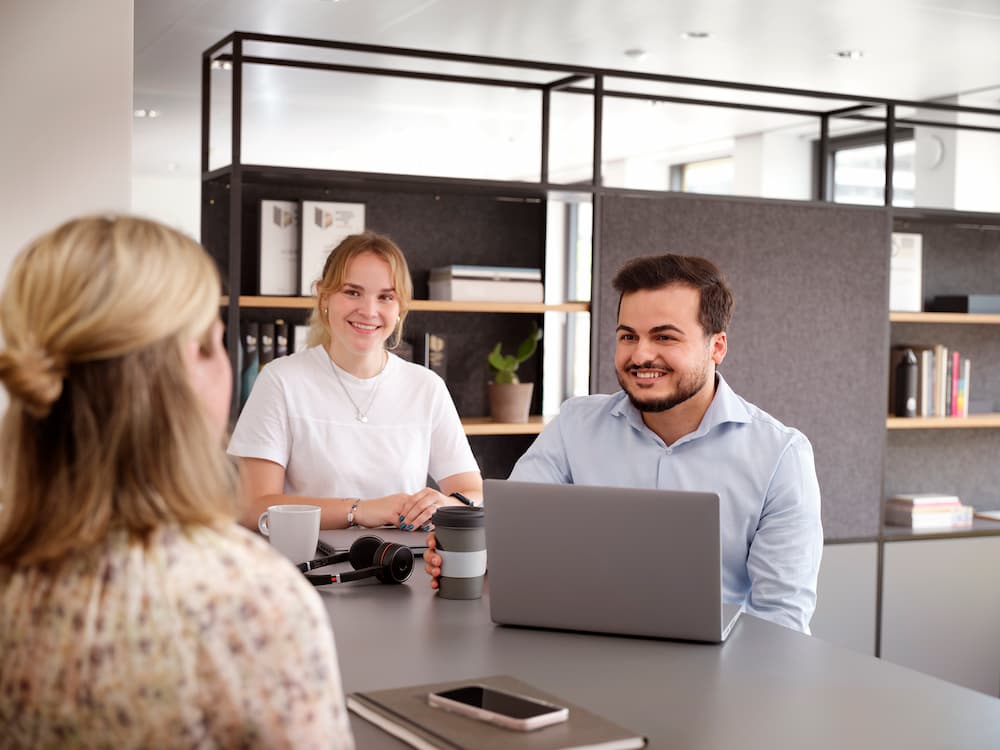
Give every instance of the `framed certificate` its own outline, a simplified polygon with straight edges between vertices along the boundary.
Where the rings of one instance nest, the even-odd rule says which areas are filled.
[[[299,265],[299,205],[297,201],[265,200],[260,201],[260,219],[259,270],[258,287],[260,295],[292,296],[299,293],[298,277]]]
[[[324,264],[330,252],[347,236],[362,232],[365,226],[365,205],[357,203],[344,203],[304,200],[301,204],[301,262],[299,284],[299,293],[303,296],[313,296],[315,284],[321,276]]]

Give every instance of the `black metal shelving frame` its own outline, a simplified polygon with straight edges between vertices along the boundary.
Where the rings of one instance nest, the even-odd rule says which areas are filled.
[[[528,195],[571,192],[590,193],[597,218],[602,196],[607,194],[648,192],[634,189],[604,186],[602,177],[603,108],[608,97],[815,117],[818,123],[818,162],[814,179],[814,199],[820,202],[831,201],[830,121],[835,118],[869,122],[882,129],[885,148],[884,207],[892,210],[893,142],[897,128],[922,125],[953,129],[1000,133],[1000,127],[896,117],[898,107],[999,117],[1000,109],[967,106],[937,101],[917,101],[715,80],[576,65],[319,39],[234,31],[202,53],[201,182],[227,177],[230,195],[229,207],[228,322],[231,327],[238,325],[241,264],[241,210],[243,182],[248,176],[269,173],[285,182],[293,180],[378,184],[390,187],[458,188],[469,191],[502,189]],[[273,167],[244,164],[241,157],[243,72],[246,65],[262,65],[534,90],[541,92],[540,132],[541,150],[538,181],[522,182]],[[569,184],[549,181],[550,105],[554,91],[593,97],[593,134],[591,180]],[[541,83],[516,77],[479,76],[378,66],[356,65],[244,53],[247,42],[395,57],[441,63],[462,63],[528,73],[549,73],[552,78]],[[833,109],[814,109],[607,89],[607,79],[622,79],[645,84],[668,84],[835,102],[853,102]],[[223,168],[209,170],[212,62],[225,61],[231,69],[231,164]],[[600,227],[595,219],[592,238],[593,272],[592,305],[599,303]],[[230,339],[228,352],[235,363],[238,342]],[[592,352],[596,351],[598,331],[591,329]],[[865,113],[875,108],[884,108],[884,117]],[[935,211],[955,216],[962,212]],[[590,80],[591,87],[577,85]]]
[[[934,208],[893,208],[894,141],[900,129],[920,126],[1000,134],[1000,127],[896,116],[900,108],[997,117],[1000,123],[1000,109],[968,106],[938,101],[920,101],[743,83],[576,65],[236,31],[205,50],[202,57],[201,183],[226,179],[229,196],[227,322],[231,330],[238,329],[240,312],[242,191],[245,180],[261,181],[350,184],[376,187],[435,190],[488,191],[539,197],[563,193],[589,194],[593,203],[592,264],[592,311],[599,302],[601,270],[600,206],[603,196],[666,192],[606,186],[601,179],[604,101],[617,98],[774,113],[816,118],[818,129],[812,199],[794,203],[827,203],[832,200],[831,147],[830,121],[844,119],[871,123],[873,130],[881,129],[884,157],[883,205],[891,219],[953,222],[962,218],[993,228],[1000,224],[999,214]],[[246,65],[264,65],[445,82],[537,90],[542,94],[539,125],[541,140],[539,180],[526,182],[312,169],[246,164],[241,160],[243,70]],[[592,97],[593,134],[591,180],[568,184],[549,181],[550,100],[554,91]],[[551,73],[551,79],[541,82],[516,77],[481,76],[377,66],[357,65],[245,54],[245,43],[260,43],[394,57],[438,63],[461,63],[529,73]],[[610,78],[649,84],[671,84],[772,96],[781,96],[851,104],[830,109],[807,108],[610,89],[605,85]],[[212,67],[217,60],[231,65],[231,163],[225,167],[209,170]],[[877,543],[876,611],[881,612],[884,544],[911,539],[1000,535],[1000,529],[979,526],[975,530],[912,535],[882,531],[875,537],[836,539],[831,543]],[[745,199],[755,201],[789,201],[747,196],[703,196],[699,199]],[[229,337],[230,361],[237,362],[238,337]],[[592,364],[599,341],[596,326],[591,327]],[[875,627],[876,655],[880,652],[881,616]]]

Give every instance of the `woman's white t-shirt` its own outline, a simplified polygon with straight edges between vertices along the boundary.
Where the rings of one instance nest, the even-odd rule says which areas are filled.
[[[227,447],[229,455],[270,460],[285,467],[285,494],[316,497],[357,497],[369,499],[399,492],[413,493],[426,486],[428,474],[436,481],[460,473],[479,470],[444,380],[427,368],[405,361],[390,353],[383,371],[373,378],[362,380],[339,368],[340,383],[325,348],[319,346],[269,362],[260,372]],[[357,420],[357,409],[366,410],[367,422]],[[345,386],[354,402],[345,393]]]

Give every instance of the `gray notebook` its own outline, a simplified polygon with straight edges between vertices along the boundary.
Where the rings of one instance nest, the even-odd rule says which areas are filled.
[[[710,642],[724,641],[740,614],[740,605],[723,605],[719,496],[713,493],[631,489],[486,480],[484,490],[487,522],[488,582],[492,620],[504,624]]]
[[[498,675],[487,677],[350,694],[346,700],[350,710],[413,747],[425,750],[508,750],[515,747],[524,750],[571,750],[576,747],[591,750],[626,750],[645,747],[645,738],[585,709],[509,676]],[[455,688],[467,684],[485,685],[567,707],[570,713],[567,721],[531,731],[519,731],[502,728],[428,705],[428,693]]]

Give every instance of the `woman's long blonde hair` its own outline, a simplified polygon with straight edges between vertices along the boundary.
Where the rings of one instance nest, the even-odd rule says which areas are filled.
[[[400,248],[389,237],[370,231],[348,236],[331,251],[325,262],[322,276],[316,283],[316,299],[309,323],[308,346],[321,345],[328,349],[331,338],[328,319],[321,309],[325,297],[343,287],[348,265],[353,259],[367,252],[373,253],[387,262],[400,310],[399,319],[387,344],[388,348],[397,347],[402,338],[403,325],[413,298],[413,284],[406,260]]]
[[[195,241],[159,223],[136,218],[95,216],[72,220],[34,241],[14,262],[0,302],[0,323],[6,347],[0,353],[0,379],[12,398],[0,429],[0,564],[31,565],[97,547],[112,529],[124,528],[133,538],[145,538],[161,523],[209,524],[234,518],[238,510],[234,473],[188,379],[182,348],[197,340],[211,352],[209,333],[218,315],[220,284],[215,264]]]

